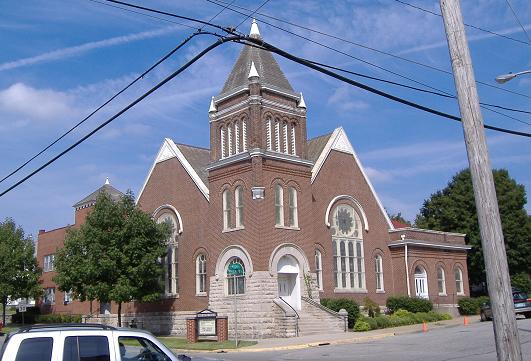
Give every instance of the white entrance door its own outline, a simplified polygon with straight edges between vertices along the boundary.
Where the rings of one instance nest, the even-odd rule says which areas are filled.
[[[424,268],[420,266],[417,266],[415,270],[415,293],[417,297],[428,299],[429,298],[428,293],[428,289],[427,276],[426,272]]]
[[[278,290],[280,299],[281,298],[296,310],[300,310],[301,305],[300,302],[300,293],[299,270],[298,263],[294,257],[290,256],[283,256],[279,261],[277,268]]]

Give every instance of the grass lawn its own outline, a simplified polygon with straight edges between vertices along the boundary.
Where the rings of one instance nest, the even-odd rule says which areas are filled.
[[[231,349],[235,349],[235,341],[229,341],[221,342],[206,340],[195,343],[188,343],[185,338],[173,337],[158,337],[158,339],[168,347],[174,349],[201,350],[210,350]],[[254,345],[258,342],[254,341],[238,341],[238,348],[240,348]]]
[[[0,330],[0,332],[1,332],[6,334],[16,330],[21,327],[22,327],[22,324],[13,324],[9,323],[4,327]]]

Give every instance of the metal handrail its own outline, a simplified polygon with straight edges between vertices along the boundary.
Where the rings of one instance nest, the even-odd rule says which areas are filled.
[[[299,326],[298,321],[300,318],[300,317],[296,310],[286,301],[280,296],[279,295],[279,299],[283,301],[286,304],[293,310],[296,315],[296,335],[298,338],[299,334]]]
[[[307,297],[303,296],[302,295],[301,299],[310,304],[316,307],[317,307],[333,316],[334,316],[341,319],[342,317],[339,313],[326,307],[319,303]]]

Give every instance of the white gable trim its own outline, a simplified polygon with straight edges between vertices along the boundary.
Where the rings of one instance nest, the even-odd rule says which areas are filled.
[[[175,207],[169,204],[166,204],[159,206],[152,214],[153,219],[161,210],[165,209],[169,209],[174,212],[178,219],[179,225],[178,234],[182,234],[183,230],[183,223],[182,218],[180,214]]]
[[[312,169],[312,175],[311,182],[313,183],[329,155],[332,150],[339,151],[345,153],[352,154],[356,163],[359,168],[373,195],[390,229],[394,229],[391,221],[381,202],[361,163],[348,138],[343,128],[339,127],[334,130],[323,150],[319,156]]]
[[[170,159],[175,157],[178,160],[197,186],[208,202],[209,200],[209,191],[207,187],[176,145],[171,139],[165,137],[163,144],[162,144],[142,187],[137,198],[137,204],[141,197],[144,190],[148,182],[157,163]]]
[[[355,198],[349,195],[341,195],[334,197],[329,204],[326,211],[325,216],[325,225],[330,228],[331,226],[329,218],[330,216],[330,212],[333,206],[338,200],[343,199],[347,199],[354,203],[359,213],[361,214],[364,227],[364,229],[367,233],[369,231],[369,227],[367,218],[362,206],[361,205]]]

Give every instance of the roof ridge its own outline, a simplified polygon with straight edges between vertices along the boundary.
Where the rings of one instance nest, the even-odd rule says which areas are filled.
[[[174,142],[175,145],[178,146],[184,146],[192,148],[204,150],[209,151],[211,151],[211,149],[209,148],[197,146],[181,143]]]

